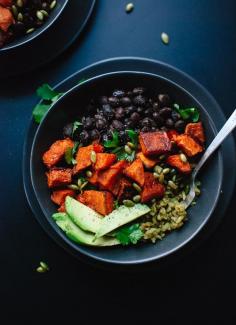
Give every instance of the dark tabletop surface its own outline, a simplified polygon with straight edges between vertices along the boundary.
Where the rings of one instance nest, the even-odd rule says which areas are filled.
[[[176,66],[194,77],[210,91],[219,103],[227,118],[234,108],[236,95],[236,4],[235,0],[134,0],[135,10],[128,16],[123,9],[127,2],[123,0],[98,0],[92,18],[80,38],[63,54],[52,63],[31,73],[0,82],[0,98],[1,186],[0,251],[1,263],[0,272],[1,314],[2,324],[17,324],[13,319],[29,321],[33,324],[47,321],[74,320],[79,323],[84,322],[118,321],[122,323],[156,321],[195,324],[215,323],[235,324],[236,316],[233,296],[235,289],[235,274],[236,270],[235,255],[236,239],[234,227],[236,223],[235,215],[236,203],[233,199],[221,224],[210,238],[189,255],[165,269],[138,273],[117,273],[93,268],[76,260],[56,244],[44,231],[37,222],[28,206],[23,189],[21,168],[22,150],[26,129],[30,121],[32,108],[36,101],[35,90],[43,81],[54,85],[77,70],[99,60],[119,56],[141,56],[160,60]],[[52,270],[46,274],[39,274],[34,271],[40,260],[47,261]],[[160,42],[160,34],[164,31],[170,35],[170,43],[167,47]]]

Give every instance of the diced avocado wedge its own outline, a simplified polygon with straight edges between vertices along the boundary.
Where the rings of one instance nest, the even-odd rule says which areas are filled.
[[[112,212],[108,215],[103,218],[102,221],[100,228],[98,230],[95,235],[95,238],[99,238],[103,236],[104,235],[109,233],[115,229],[136,219],[146,214],[150,211],[150,209],[147,205],[141,204],[136,204],[135,206],[131,207],[121,206],[117,209]]]
[[[104,246],[112,246],[120,244],[120,243],[117,239],[110,237],[101,237],[95,240],[95,236],[93,234],[86,232],[78,227],[70,218],[66,213],[56,213],[52,215],[52,216],[55,221],[60,228],[66,233],[67,237],[77,243],[84,245],[103,247]]]
[[[67,214],[68,214],[73,222],[82,229],[86,231],[89,231],[93,233],[96,233],[100,227],[103,217],[95,211],[87,206],[83,204],[71,197],[67,196],[65,202],[65,206]]]

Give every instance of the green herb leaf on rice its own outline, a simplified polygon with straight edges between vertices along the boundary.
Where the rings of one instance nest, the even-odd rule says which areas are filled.
[[[110,140],[104,141],[104,147],[109,148],[115,148],[119,146],[119,136],[117,131],[113,132],[112,133],[112,139]]]
[[[191,120],[193,122],[198,122],[200,115],[198,109],[194,107],[190,108],[179,108],[181,107],[177,104],[174,104],[174,108],[180,115],[184,120]]]
[[[126,226],[121,228],[117,233],[116,231],[116,237],[120,242],[123,245],[133,244],[137,244],[139,240],[143,237],[143,233],[141,229],[140,230],[140,226],[138,223],[130,226]]]

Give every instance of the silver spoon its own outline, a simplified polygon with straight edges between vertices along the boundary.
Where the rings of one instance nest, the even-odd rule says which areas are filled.
[[[186,208],[191,204],[195,197],[195,180],[197,175],[201,168],[210,156],[212,155],[225,139],[233,130],[236,126],[236,108],[219,132],[211,143],[206,150],[192,173],[191,177],[190,188],[189,192],[185,199],[182,203],[184,204]]]

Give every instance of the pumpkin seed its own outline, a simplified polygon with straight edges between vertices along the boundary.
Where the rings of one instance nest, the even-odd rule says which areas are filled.
[[[183,163],[187,163],[187,158],[182,152],[179,156],[180,158]]]
[[[127,207],[133,207],[135,204],[133,201],[129,200],[123,200],[123,204]]]
[[[50,7],[51,10],[54,9],[57,3],[57,1],[55,0],[51,2]]]
[[[49,267],[45,262],[41,261],[40,264],[41,267],[47,271],[49,270]]]
[[[157,165],[154,167],[154,171],[159,174],[161,173],[163,169],[162,168],[161,166]]]
[[[14,16],[17,17],[18,13],[18,10],[16,6],[14,5],[13,4],[11,8]]]
[[[31,28],[27,30],[26,33],[27,34],[31,33],[36,29],[33,28]]]
[[[134,188],[137,192],[141,192],[142,190],[142,189],[138,184],[134,183],[132,184]]]
[[[80,187],[81,192],[82,190],[88,183],[88,181],[85,181]]]
[[[23,8],[24,2],[23,4],[23,0],[17,0],[16,3],[17,6],[21,8],[22,6]]]
[[[131,148],[127,145],[125,145],[124,149],[126,153],[131,154],[132,152]]]
[[[164,168],[162,172],[164,175],[168,174],[170,172],[170,168]]]
[[[158,179],[159,178],[159,174],[155,172],[154,171],[153,175],[155,179]]]
[[[45,273],[46,271],[43,267],[39,266],[40,267],[37,267],[36,271],[39,273]]]
[[[93,163],[96,163],[96,152],[95,151],[91,151],[91,153],[90,158]]]
[[[136,203],[140,202],[141,198],[141,196],[139,195],[137,195],[133,197],[133,201]]]
[[[161,32],[161,39],[162,41],[165,45],[169,44],[169,37],[167,33],[163,32],[162,34]]]
[[[41,11],[37,11],[36,14],[37,18],[41,21],[45,20],[44,19],[44,16],[42,12]]]
[[[132,3],[128,3],[126,6],[126,13],[131,13],[132,12],[134,8],[134,4]]]
[[[77,182],[79,189],[81,187],[83,183],[81,179],[79,178]]]
[[[173,189],[177,189],[178,187],[173,181],[169,180],[168,183],[169,186]]]
[[[159,176],[158,181],[159,179],[159,183],[163,184],[165,179],[165,177],[163,173],[162,172]]]
[[[45,10],[40,10],[42,14],[46,17],[50,16],[49,15],[47,11]]]
[[[79,190],[79,187],[78,186],[74,184],[71,184],[67,186],[69,189],[75,190]]]
[[[159,158],[161,160],[163,160],[167,157],[165,155],[161,155]]]
[[[92,173],[89,169],[87,172],[86,170],[86,176],[90,178],[91,176],[92,178]]]
[[[135,147],[135,145],[131,142],[127,142],[127,145],[132,149],[136,148]]]
[[[23,21],[23,17],[22,13],[18,13],[17,18],[18,21],[22,22]]]

